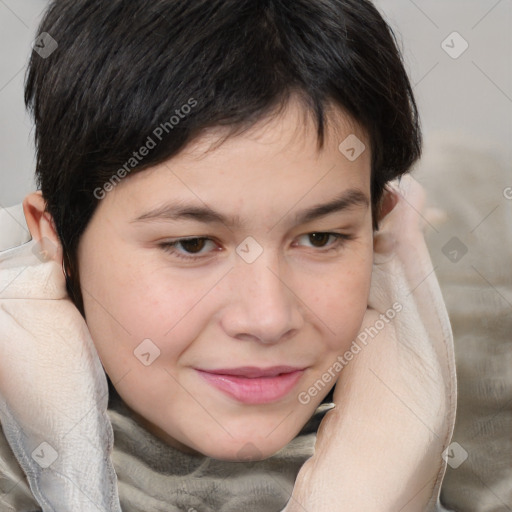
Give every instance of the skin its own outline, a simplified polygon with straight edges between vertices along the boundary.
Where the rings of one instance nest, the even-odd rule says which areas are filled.
[[[171,445],[183,451],[225,460],[238,460],[250,449],[253,460],[270,457],[295,437],[333,385],[334,380],[305,405],[297,397],[319,379],[347,349],[359,331],[367,306],[373,259],[373,230],[370,204],[355,206],[297,225],[295,215],[314,206],[328,202],[350,189],[357,189],[370,199],[370,146],[365,133],[341,111],[334,111],[323,149],[318,152],[315,126],[297,102],[291,101],[283,112],[207,151],[223,132],[219,129],[211,130],[170,161],[126,178],[101,200],[81,239],[77,254],[87,324],[103,365],[118,392],[139,423]],[[222,393],[202,379],[193,368],[216,369],[250,365],[264,367],[283,364],[307,368],[295,388],[278,402],[246,405]],[[201,222],[190,219],[132,222],[136,217],[167,202],[177,200],[209,208],[228,216],[237,216],[240,225]],[[58,239],[40,193],[33,193],[24,200],[25,213],[33,238],[48,237],[58,245]],[[352,163],[337,148],[350,133],[364,142],[367,149]],[[247,263],[235,250],[250,235],[264,251],[253,263]],[[161,353],[149,366],[143,365],[133,352],[148,337]],[[175,253],[167,252],[160,244],[184,237],[207,237],[213,240],[195,245],[175,245]],[[338,245],[334,236],[310,237],[311,233],[341,233],[351,237]],[[195,260],[183,260],[176,255],[200,256]]]

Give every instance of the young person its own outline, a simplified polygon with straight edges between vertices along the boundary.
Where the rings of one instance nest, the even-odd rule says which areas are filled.
[[[292,510],[320,492],[326,510],[349,510],[378,501],[377,511],[411,503],[411,511],[439,505],[437,496],[444,469],[441,454],[451,433],[453,414],[445,394],[454,393],[449,368],[438,361],[441,346],[450,348],[445,317],[437,321],[438,342],[421,327],[436,315],[428,301],[403,290],[425,270],[424,254],[401,270],[404,279],[375,281],[375,255],[391,250],[374,245],[380,232],[420,244],[405,201],[389,183],[406,173],[420,155],[421,135],[412,91],[391,30],[371,3],[359,0],[285,1],[125,1],[59,0],[50,4],[39,29],[41,47],[54,50],[31,55],[24,96],[36,122],[38,192],[29,195],[22,204],[39,266],[12,251],[5,252],[5,281],[20,264],[39,269],[44,299],[66,299],[47,290],[48,283],[58,283],[56,263],[75,311],[32,312],[30,326],[52,319],[50,326],[36,331],[55,340],[60,318],[71,318],[79,335],[50,378],[54,385],[41,389],[47,405],[66,394],[55,382],[74,391],[97,415],[92,421],[65,410],[51,412],[52,434],[21,406],[13,383],[23,374],[3,366],[3,426],[6,439],[28,481],[23,498],[12,491],[2,498],[8,504],[32,498],[47,510],[75,508],[119,510],[254,510]],[[322,493],[317,479],[333,472],[359,474],[362,461],[345,449],[359,437],[372,447],[385,442],[373,437],[380,420],[363,436],[368,410],[348,407],[354,397],[375,400],[379,392],[359,386],[363,365],[402,360],[396,349],[413,333],[418,334],[409,366],[442,377],[439,383],[410,386],[409,406],[416,406],[421,393],[431,393],[435,440],[412,433],[407,419],[402,422],[407,444],[417,447],[407,469],[407,492],[394,487],[401,478],[382,477],[385,464],[366,459],[363,474],[376,476],[360,483],[366,495],[351,485],[349,509],[335,504],[336,482]],[[95,446],[97,475],[77,470],[81,459],[72,460],[72,438],[82,445],[82,460],[89,458],[83,446],[89,420],[93,429],[88,445]],[[327,444],[315,440],[318,424],[340,441],[321,458]],[[381,368],[391,390],[406,386],[410,369],[400,376]],[[109,383],[109,414],[117,445],[112,443],[102,392],[105,376]],[[78,362],[87,352],[88,376],[77,380]],[[13,291],[22,281],[16,277],[2,299],[23,298]],[[347,427],[349,419],[366,418],[353,432]],[[64,436],[63,424],[75,429],[59,451]],[[379,348],[368,349],[368,335],[380,342]],[[405,316],[410,329],[399,328],[398,315]],[[15,442],[16,429],[23,429],[25,442]],[[380,288],[380,298],[370,307],[369,298]],[[398,412],[385,408],[395,426]],[[426,442],[432,452],[417,459]],[[386,218],[389,231],[377,232]]]

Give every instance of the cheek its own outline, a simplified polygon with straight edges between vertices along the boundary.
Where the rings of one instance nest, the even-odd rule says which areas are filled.
[[[84,305],[88,326],[101,359],[106,369],[124,371],[140,364],[134,355],[141,343],[167,362],[174,360],[183,352],[204,326],[204,308],[201,301],[219,278],[215,274],[199,279],[191,279],[189,275],[169,276],[169,272],[154,266],[150,268],[133,256],[125,259],[120,255],[116,258],[107,258],[84,254],[81,284],[84,291]],[[148,338],[154,345],[147,343]],[[115,264],[106,263],[115,260]]]
[[[325,328],[325,335],[324,340],[328,350],[338,351],[349,345],[359,332],[367,306],[368,297],[370,288],[373,257],[372,249],[370,245],[366,250],[360,253],[358,257],[343,262],[324,279],[322,288],[317,287],[315,291],[311,290],[308,296],[312,297],[312,309],[317,312]]]

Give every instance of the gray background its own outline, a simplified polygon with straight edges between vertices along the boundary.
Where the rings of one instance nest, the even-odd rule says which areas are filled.
[[[426,140],[433,136],[445,135],[462,137],[472,146],[491,148],[497,157],[510,168],[512,158],[512,0],[376,0],[376,4],[397,33],[420,107]],[[0,207],[6,207],[20,202],[27,193],[35,189],[34,177],[34,156],[32,123],[23,107],[23,81],[25,68],[42,12],[47,4],[47,0],[0,0],[0,149],[1,155],[0,178]],[[440,45],[455,30],[470,44],[468,48],[457,60],[450,57]],[[458,43],[454,41],[455,50]]]

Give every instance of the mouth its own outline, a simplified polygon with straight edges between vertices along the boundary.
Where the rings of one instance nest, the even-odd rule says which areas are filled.
[[[283,398],[291,392],[298,382],[306,369],[287,366],[275,366],[270,368],[246,367],[227,369],[217,369],[211,370],[195,369],[200,376],[215,388],[240,402],[248,404],[259,404],[275,402]]]

